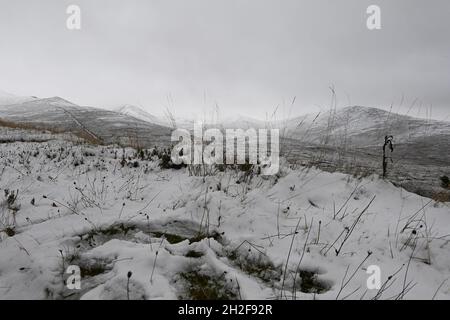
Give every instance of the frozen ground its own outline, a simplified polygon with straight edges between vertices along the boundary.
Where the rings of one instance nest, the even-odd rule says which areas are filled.
[[[125,149],[110,147],[96,147],[59,140],[0,143],[0,299],[203,299],[207,298],[260,299],[450,299],[450,235],[450,210],[448,206],[406,191],[374,176],[359,179],[340,173],[329,173],[315,169],[283,167],[277,176],[263,177],[254,172],[230,168],[224,171],[207,171],[212,175],[200,176],[190,174],[188,170],[160,169],[158,157],[146,152],[138,154],[132,149]],[[64,285],[68,275],[65,271],[69,265],[78,265],[82,271],[81,290],[70,290]],[[378,265],[381,271],[381,290],[368,290],[366,284],[369,265]]]

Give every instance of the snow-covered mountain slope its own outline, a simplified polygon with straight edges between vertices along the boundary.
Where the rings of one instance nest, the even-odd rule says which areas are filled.
[[[199,117],[195,119],[175,118],[175,121],[178,127],[187,129],[191,130],[194,128],[194,124],[202,124],[206,128],[216,128],[221,130],[232,129],[239,129],[246,130],[251,128],[255,129],[264,128],[266,127],[266,123],[260,120],[237,114],[239,115],[235,115],[224,117]]]
[[[38,98],[30,96],[19,96],[8,93],[4,91],[0,90],[0,106],[4,105],[8,105],[21,103],[29,101],[37,100]]]
[[[266,123],[263,121],[242,115],[237,114],[237,115],[226,117],[222,118],[224,119],[220,119],[215,123],[222,127],[226,129],[241,129],[245,130],[251,128],[257,129],[264,128],[266,127]],[[214,123],[210,124],[214,126]]]
[[[105,143],[114,143],[118,142],[149,147],[155,145],[168,144],[170,140],[170,129],[156,124],[147,122],[128,115],[117,112],[96,108],[79,106],[59,97],[48,98],[30,101],[19,104],[4,106],[0,106],[0,120],[33,127],[38,128],[49,129],[60,132],[81,132],[91,138],[97,139]]]
[[[241,115],[236,115],[211,119],[207,117],[199,117],[199,119],[183,119],[175,117],[175,122],[178,127],[192,130],[195,122],[200,120],[206,127],[215,127],[223,129],[275,128],[280,129],[280,134],[287,138],[318,144],[341,145],[345,143],[350,146],[364,147],[383,144],[384,135],[393,135],[396,143],[414,143],[430,137],[450,136],[450,122],[424,119],[398,114],[375,108],[353,106],[321,113],[311,114],[284,120],[270,120],[264,121]],[[139,119],[146,120],[145,111],[134,110],[127,113],[132,115]],[[163,123],[170,126],[168,120],[155,119],[152,115],[147,121]]]
[[[359,179],[340,173],[329,173],[314,169],[290,169],[283,164],[278,176],[262,177],[255,172],[231,170],[205,176],[194,176],[183,170],[161,170],[156,159],[141,159],[135,150],[69,143],[65,141],[52,141],[43,143],[0,143],[0,163],[3,169],[0,184],[0,299],[309,299],[450,299],[450,241],[450,214],[448,206],[410,193],[374,176]],[[79,266],[82,278],[79,290],[66,287],[69,266]],[[370,282],[380,289],[367,288],[371,267],[380,271],[379,281],[372,277]],[[122,166],[122,157],[132,164]]]
[[[315,143],[347,144],[357,146],[362,146],[379,145],[383,143],[385,135],[393,135],[396,143],[409,143],[422,138],[435,136],[450,135],[450,122],[421,119],[389,112],[381,109],[355,106],[329,111],[322,113],[310,114],[286,121],[283,125],[286,127],[286,135],[292,138]]]
[[[257,129],[266,127],[266,123],[257,119],[252,118],[241,115],[232,115],[234,116],[222,117],[198,117],[195,119],[184,118],[174,117],[175,122],[177,127],[186,129],[193,130],[195,123],[201,123],[204,127],[209,128],[216,128],[221,130],[230,129],[241,129],[246,130],[252,128]]]
[[[136,119],[159,125],[164,126],[168,126],[168,122],[155,116],[151,114],[139,107],[132,105],[127,104],[114,109],[114,111],[136,118]]]

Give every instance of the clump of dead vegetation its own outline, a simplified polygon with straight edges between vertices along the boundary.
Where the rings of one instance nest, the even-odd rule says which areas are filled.
[[[4,189],[4,200],[0,202],[0,233],[2,232],[6,234],[7,236],[11,237],[16,234],[17,221],[16,223],[16,215],[20,208],[21,207],[17,200],[19,194],[19,190],[14,190]]]

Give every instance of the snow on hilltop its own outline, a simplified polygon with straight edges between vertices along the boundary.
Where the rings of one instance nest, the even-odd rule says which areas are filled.
[[[170,141],[170,129],[166,127],[135,118],[121,113],[103,109],[91,107],[80,106],[59,97],[39,99],[11,105],[4,106],[0,106],[0,119],[9,122],[17,124],[25,124],[34,128],[50,129],[59,132],[80,132],[104,143],[124,143],[130,145],[140,145],[148,147],[157,145],[168,144]]]
[[[201,121],[206,127],[216,127],[230,129],[244,129],[253,128],[257,129],[266,127],[266,123],[262,121],[249,117],[241,115],[235,115],[222,118],[203,116],[201,116],[197,119],[185,118],[181,118],[174,115],[174,120],[177,127],[192,130],[196,121]],[[160,118],[151,114],[139,107],[127,104],[114,109],[114,111],[131,116],[137,119],[165,126],[172,126],[171,121],[167,118]]]
[[[0,160],[3,168],[0,183],[0,299],[128,299],[238,299],[432,299],[450,299],[450,283],[444,281],[450,277],[450,212],[448,206],[408,192],[374,176],[359,179],[340,173],[329,173],[314,169],[291,169],[284,165],[276,176],[262,177],[255,171],[224,170],[213,175],[195,176],[184,170],[162,170],[155,152],[139,153],[132,149],[84,145],[57,140],[42,143],[22,142],[0,144]],[[76,264],[81,270],[81,290],[66,288],[67,267]],[[367,289],[368,269],[379,266],[381,290]],[[132,271],[128,284],[127,274]]]
[[[39,99],[35,97],[21,96],[14,95],[1,90],[0,91],[0,106],[4,105],[8,105],[26,102],[28,101],[32,101],[37,99]]]
[[[310,114],[286,121],[285,125],[288,136],[295,139],[299,139],[310,142],[321,143],[325,141],[334,142],[341,142],[345,140],[350,144],[361,146],[380,144],[383,140],[386,134],[394,135],[395,142],[412,142],[423,137],[442,136],[450,136],[450,122],[417,118],[399,114],[375,108],[355,106],[318,113]]]
[[[130,116],[143,121],[164,126],[168,126],[168,125],[167,121],[165,121],[159,118],[136,106],[127,104],[114,109],[114,111]]]
[[[268,125],[263,121],[261,121],[253,118],[238,114],[233,116],[225,117],[224,118],[217,121],[222,127],[232,129],[247,129],[252,128],[257,129],[264,128]]]

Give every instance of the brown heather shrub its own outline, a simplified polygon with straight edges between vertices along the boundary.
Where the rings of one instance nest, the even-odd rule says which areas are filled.
[[[442,191],[438,192],[437,191],[434,195],[433,193],[432,199],[436,201],[437,202],[442,202],[442,203],[446,202],[450,202],[450,191]]]

